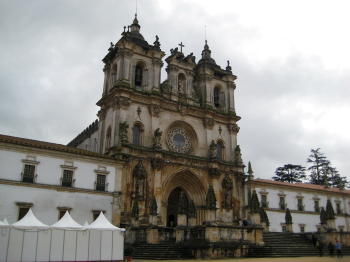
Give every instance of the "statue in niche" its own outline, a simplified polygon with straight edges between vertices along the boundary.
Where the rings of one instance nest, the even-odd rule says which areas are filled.
[[[127,130],[129,127],[128,123],[126,121],[119,123],[119,139],[121,144],[128,143],[128,139]]]
[[[154,131],[153,144],[153,148],[157,150],[163,149],[162,148],[161,141],[162,131],[160,131],[160,128],[158,128]]]
[[[135,198],[141,200],[144,198],[145,187],[146,179],[146,172],[143,166],[142,161],[139,161],[137,165],[135,167],[133,171],[134,183],[134,188]]]
[[[181,73],[180,75],[179,73],[178,80],[178,91],[179,95],[184,95],[186,92],[186,80],[185,76]]]
[[[217,148],[216,144],[214,140],[213,139],[209,147],[209,158],[212,159],[216,159],[217,155]]]
[[[233,184],[232,180],[227,174],[222,181],[223,195],[223,203],[222,203],[223,208],[230,209],[232,208],[232,202]]]

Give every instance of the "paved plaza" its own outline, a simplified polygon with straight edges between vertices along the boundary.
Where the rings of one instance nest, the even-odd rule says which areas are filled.
[[[341,258],[325,256],[323,257],[293,257],[271,258],[245,258],[223,259],[214,259],[212,260],[223,262],[240,262],[238,261],[247,262],[333,262],[335,261],[350,262],[350,256],[345,256]],[[196,260],[198,259],[194,259],[192,260],[181,260],[181,262],[195,262],[193,261],[200,262],[208,262],[208,259],[204,259]],[[147,260],[135,259],[132,261],[139,262],[154,262],[154,260]],[[180,260],[163,260],[169,262],[179,261]],[[157,260],[160,261],[162,260]]]

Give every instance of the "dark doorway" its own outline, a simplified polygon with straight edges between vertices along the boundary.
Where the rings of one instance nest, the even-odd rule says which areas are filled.
[[[188,208],[188,198],[185,192],[182,188],[178,187],[173,190],[169,196],[168,200],[167,213],[167,226],[170,227],[176,227],[177,225],[177,216],[180,208],[179,204],[180,200],[180,195],[184,196],[182,200],[184,207],[180,207],[183,209],[187,210]]]

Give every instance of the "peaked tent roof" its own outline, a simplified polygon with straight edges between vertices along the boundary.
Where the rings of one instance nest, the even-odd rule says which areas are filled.
[[[106,218],[103,213],[104,212],[101,212],[97,219],[88,226],[89,229],[93,229],[108,230],[114,230],[125,231],[125,229],[121,228],[119,228],[110,223]]]
[[[66,211],[63,217],[58,221],[52,225],[51,224],[51,228],[64,229],[74,229],[72,230],[81,229],[85,229],[85,228],[76,222],[70,215],[68,211]]]
[[[26,215],[20,220],[13,224],[12,223],[12,227],[18,228],[21,229],[47,229],[50,227],[48,226],[37,219],[30,208]]]

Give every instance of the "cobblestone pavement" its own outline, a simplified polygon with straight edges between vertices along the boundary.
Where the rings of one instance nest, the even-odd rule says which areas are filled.
[[[287,257],[279,258],[246,258],[224,259],[213,259],[214,261],[221,262],[240,262],[238,261],[247,262],[335,262],[339,261],[344,262],[350,262],[350,256],[345,256],[341,258],[333,257],[329,257],[323,256],[325,257],[295,257],[285,258]],[[207,262],[210,260],[208,259],[202,260],[198,259],[188,260],[149,260],[135,259],[132,261],[139,262],[158,262],[162,261],[167,262]]]

